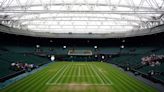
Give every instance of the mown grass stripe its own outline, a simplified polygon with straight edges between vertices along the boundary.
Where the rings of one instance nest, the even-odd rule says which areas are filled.
[[[54,79],[56,80],[51,83],[53,84],[57,84],[58,82],[62,77],[67,70],[68,69],[72,66],[71,65],[67,65],[64,69],[59,75],[57,78],[58,79]]]
[[[102,75],[102,79],[106,82],[108,82],[106,84],[112,85],[113,84],[111,80],[108,78],[107,77],[103,72],[98,69],[100,68],[95,65],[92,66],[96,69],[94,70],[98,70],[97,71],[100,75],[101,77]]]
[[[60,75],[60,71],[62,71],[66,66],[67,65],[63,65],[62,68],[61,68],[57,71],[58,72],[54,74],[49,80],[46,84],[49,85],[47,84],[51,84],[51,83],[58,74]]]
[[[146,88],[142,85],[140,83],[137,83],[141,81],[135,81],[135,79],[133,77],[129,76],[127,74],[117,69],[118,69],[112,66],[110,68],[115,68],[115,70],[114,73],[116,73],[116,75],[118,75],[118,77],[121,76],[122,80],[125,80],[125,81],[128,85],[131,85],[133,89],[136,88],[137,86],[134,86],[134,85],[138,85],[140,89],[146,91],[146,90],[144,90]],[[129,81],[126,80],[130,79]],[[111,74],[109,76],[111,76]],[[119,74],[119,75],[118,74]],[[134,87],[134,88],[133,87]]]
[[[33,78],[29,81],[26,80],[26,82],[23,86],[23,84],[20,84],[16,89],[15,87],[15,92],[22,92],[28,90],[30,88],[28,87],[33,87],[30,85],[32,85],[38,81],[38,78],[41,76],[38,76],[34,77],[30,77]],[[44,75],[42,74],[47,72],[41,72],[40,75],[41,73],[43,77]],[[13,91],[14,91],[14,90],[13,89]],[[27,88],[28,88],[28,89],[27,89]]]
[[[91,84],[89,83],[93,83],[92,80],[93,80],[95,79],[90,80],[89,76],[87,75],[90,75],[89,68],[88,70],[88,65],[86,64],[84,68],[86,72],[87,73],[83,76],[87,76],[85,78],[86,83]]]
[[[19,83],[13,87],[11,88],[17,89],[21,88],[27,85],[29,82],[34,81],[37,79],[35,78],[39,76],[38,75],[43,73],[45,72],[40,71],[42,72],[39,72],[30,76],[27,77],[20,82],[22,83]]]
[[[124,72],[117,68],[112,66],[112,65],[106,63],[94,62],[95,63],[88,62],[70,62],[59,62],[52,64],[40,71],[36,72],[36,73],[25,78],[2,90],[0,90],[0,92],[158,92],[158,91],[151,87],[146,85],[142,82],[128,75]],[[55,76],[55,78],[49,83],[54,83],[58,78],[57,84],[63,84],[61,85],[46,85],[49,80]],[[84,85],[88,87],[84,90],[77,90],[74,88],[80,86],[81,89]],[[71,86],[68,86],[71,81],[75,82],[74,87],[68,88]],[[113,83],[113,85],[105,85],[109,83],[110,83],[110,79]],[[64,66],[66,67],[61,70],[62,71],[58,71]],[[66,68],[67,65],[71,67]],[[103,79],[104,84],[101,82]],[[80,82],[83,82],[83,84],[80,84]],[[80,71],[80,78],[79,76],[79,72]],[[64,74],[63,71],[63,70],[65,70]],[[80,70],[79,70],[79,66],[80,66]],[[97,73],[98,75],[95,74]],[[99,78],[98,76],[99,74]]]
[[[92,79],[89,79],[90,83],[97,84],[98,84],[100,80],[98,80],[96,76],[92,70],[88,64],[86,64],[86,68],[88,71],[88,75],[90,75],[91,77],[90,78]],[[91,76],[93,75],[95,75],[95,76]]]
[[[70,79],[71,79],[71,77],[70,74],[73,69],[72,64],[70,64],[71,66],[66,72],[63,76],[65,76],[63,78],[63,82],[61,83],[69,83]],[[70,76],[70,77],[67,77],[67,75]]]
[[[101,84],[103,84],[104,86],[105,83],[98,73],[95,71],[92,65],[90,65],[92,71],[95,73],[96,77],[98,77],[99,81],[100,79]]]
[[[131,81],[129,82],[129,81],[127,81],[127,76],[123,76],[124,73],[122,74],[122,72],[119,71],[114,71],[114,72],[113,71],[112,72],[110,72],[110,76],[114,75],[115,79],[117,79],[117,81],[119,80],[119,81],[123,81],[120,83],[127,87],[127,89],[131,90],[130,89],[134,89],[134,87],[133,86],[129,86],[130,83],[132,83]],[[135,90],[132,90],[135,91]],[[118,79],[117,78],[118,78]],[[118,84],[118,83],[117,83]],[[128,85],[128,86],[127,86]]]

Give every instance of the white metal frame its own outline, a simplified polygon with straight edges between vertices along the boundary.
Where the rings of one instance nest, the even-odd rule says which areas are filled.
[[[146,29],[152,28],[159,25],[163,25],[164,21],[164,1],[162,0],[0,0],[0,23],[7,26],[24,30],[27,30],[32,32],[36,32],[47,33],[45,32],[54,33],[102,33],[120,33],[135,32],[139,30],[142,31]]]

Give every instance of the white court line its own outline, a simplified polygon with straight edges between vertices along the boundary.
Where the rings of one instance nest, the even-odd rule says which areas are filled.
[[[110,86],[112,84],[82,84],[78,83],[80,84],[74,84],[66,83],[62,83],[54,84],[56,83],[52,83],[47,85],[51,85],[54,86],[52,85],[62,86],[73,85],[77,86],[75,85],[79,86],[78,85],[80,86],[81,85],[85,85],[88,86],[86,85],[97,86]]]
[[[78,69],[79,70],[78,72],[78,76],[79,78],[81,74],[80,73],[80,65]]]
[[[60,73],[65,67],[66,66],[68,67],[68,65],[65,65],[63,66],[61,66],[63,67],[59,69],[55,74],[55,75],[50,78],[46,84],[50,84],[55,77],[59,74],[60,74]]]
[[[95,75],[79,75],[81,76],[73,75],[64,75],[61,77],[95,77]]]
[[[94,78],[96,77],[87,76],[83,76],[77,77],[79,76],[65,76],[63,77],[62,75],[62,78]]]
[[[85,64],[89,67],[90,66],[92,71],[94,72],[94,75],[81,75],[81,72],[78,73],[78,75],[63,75],[68,68],[69,67],[74,66],[72,65],[67,65],[67,66],[65,65],[60,69],[59,70],[46,84],[47,85],[56,85],[61,86],[59,85],[63,86],[66,85],[70,85],[70,83],[57,83],[60,78],[63,77],[93,77],[96,78],[94,77],[100,78],[98,79],[102,82],[101,83],[97,83],[89,84],[91,83],[87,84],[81,84],[83,83],[75,84],[76,85],[92,85],[103,86],[108,85],[106,86],[111,85],[113,84],[111,80],[107,78],[107,76],[102,73],[98,68],[96,65],[93,66],[89,64],[90,65],[87,64]],[[102,76],[110,82],[110,85],[109,83],[105,83],[98,73],[99,72],[100,72],[104,75]],[[58,79],[54,81],[56,82],[52,82],[52,81],[58,74],[58,73],[61,75],[56,78]],[[81,71],[81,67],[80,68],[79,66],[78,71]],[[59,71],[63,70],[63,72],[62,73]],[[97,68],[98,71],[96,71]],[[64,67],[66,66],[66,68]]]
[[[98,78],[100,79],[102,85],[103,84],[104,86],[105,83],[104,82],[98,73],[94,70],[92,64],[91,66],[90,64],[91,68]],[[87,65],[88,65],[88,64],[87,63]]]
[[[46,84],[52,83],[51,82],[60,72],[60,71],[64,69],[66,65],[63,65],[65,66],[61,66],[63,67],[61,68],[57,71],[58,72],[54,74],[53,77],[50,78]]]
[[[113,85],[113,83],[104,73],[103,74],[95,64],[94,66],[105,78],[106,79],[110,82],[111,85]]]
[[[67,65],[67,67],[63,70],[62,74],[61,72],[60,74],[57,78],[53,83],[55,83],[56,84],[58,80],[62,77],[65,72],[67,71],[68,67],[71,67],[71,65]]]

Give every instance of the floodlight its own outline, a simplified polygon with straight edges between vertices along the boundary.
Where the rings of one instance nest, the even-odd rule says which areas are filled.
[[[54,40],[50,40],[51,44],[53,41]]]
[[[104,57],[106,56],[102,56],[102,59],[106,58]]]
[[[126,40],[122,40],[123,44],[125,41]]]
[[[125,48],[123,44],[121,47],[121,49]]]
[[[97,49],[97,46],[94,46],[95,49]]]
[[[55,60],[55,56],[53,54],[51,57],[51,61],[54,61]]]
[[[65,49],[68,47],[64,46],[62,47]]]
[[[41,45],[36,45],[36,48],[39,48],[40,46]]]

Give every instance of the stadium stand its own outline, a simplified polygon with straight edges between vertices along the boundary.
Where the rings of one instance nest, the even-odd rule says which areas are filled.
[[[13,52],[13,49],[11,52],[9,51],[6,52],[6,51],[2,53],[0,56],[0,70],[4,70],[0,72],[0,78],[2,78],[9,75],[13,74],[17,72],[18,72],[20,71],[15,71],[11,69],[11,63],[18,62],[32,64],[38,65],[39,66],[45,64],[49,62],[48,58],[36,56],[36,55],[25,53],[17,53],[17,51],[15,52]],[[10,50],[14,48],[15,47],[8,49]],[[24,50],[27,51],[28,51],[28,49]]]
[[[5,62],[7,61],[0,60],[0,70],[4,70],[0,72],[0,78],[15,72],[15,71],[9,69],[10,67],[10,62]]]
[[[65,87],[64,91],[77,92],[82,90],[74,90],[75,87],[81,86],[84,90],[88,87],[87,91],[92,91],[89,87],[95,86],[92,92],[100,91],[96,89],[104,85],[104,90],[111,88],[109,91],[120,92],[124,91],[127,92],[141,91],[146,92],[150,92],[149,87],[142,87],[142,83],[138,83],[134,80],[139,77],[143,78],[144,83],[148,79],[152,82],[164,84],[164,0],[46,0],[0,0],[0,74],[0,92],[3,85],[7,81],[9,85],[11,80],[24,74],[27,76],[28,74],[38,70],[43,67],[52,63],[55,64],[59,62],[66,64],[75,62],[69,66],[65,65],[61,68],[60,65],[53,67],[49,74],[52,78],[44,76],[49,70],[42,73],[39,72],[42,76],[34,81],[32,81],[28,84],[28,81],[23,83],[27,85],[27,86],[21,85],[22,90],[19,85],[13,85],[1,92],[10,92],[11,88],[15,90],[11,92],[23,92],[26,89],[27,92],[36,92],[34,91],[49,92],[60,88],[52,88],[48,86],[59,84],[62,85],[62,81],[66,81],[71,80],[70,84],[67,89],[67,83],[63,83]],[[120,70],[124,70],[122,76],[118,74],[120,72],[106,71],[98,68],[96,64],[92,66],[94,62],[103,66],[110,65],[113,67],[111,68],[105,68],[109,70],[114,70],[113,66]],[[130,77],[125,77],[126,72],[137,78],[131,81]],[[38,85],[37,80],[41,82],[45,82],[44,85]],[[33,87],[26,88],[28,86],[34,83]],[[86,64],[76,64],[77,62],[86,63]],[[83,78],[87,79],[83,83]],[[67,70],[71,70],[70,74]],[[72,75],[66,79],[68,75]],[[77,83],[73,79],[77,79]],[[57,70],[58,67],[62,69]],[[162,91],[164,91],[164,86]],[[65,73],[67,73],[65,77]]]
[[[109,58],[108,62],[119,66],[125,69],[126,71],[127,69],[127,68],[134,72],[134,71],[140,73],[141,75],[142,73],[144,77],[145,76],[149,79],[162,82],[162,84],[164,80],[163,76],[164,78],[164,64],[162,61],[160,64],[153,66],[145,64],[147,65],[143,65],[142,62],[142,58],[146,56],[151,56],[149,55],[156,54],[158,56],[159,54],[162,55],[164,54],[164,50],[163,48],[157,49],[159,47],[156,47],[152,48],[137,48],[135,52],[123,55],[119,55],[113,56],[110,60]],[[130,49],[132,48],[127,48]]]
[[[34,52],[35,48],[34,47],[30,47],[20,46],[5,46],[3,47],[11,52],[22,53],[27,52],[25,53],[30,52]]]
[[[149,56],[153,54],[161,55],[164,54],[164,49],[162,43],[156,42],[152,45],[150,41],[140,39],[143,41],[138,43],[138,38],[133,39],[129,40],[128,39],[126,43],[119,42],[123,39],[112,40],[112,41],[107,40],[103,40],[105,42],[104,43],[100,43],[101,42],[102,40],[98,40],[91,44],[86,39],[86,43],[80,40],[78,41],[71,39],[70,41],[66,42],[63,41],[59,39],[59,41],[47,45],[44,44],[47,42],[47,39],[39,39],[31,38],[35,40],[34,42],[30,40],[29,42],[25,40],[24,39],[24,38],[19,39],[19,41],[15,40],[13,40],[18,38],[14,36],[13,35],[13,39],[7,39],[10,43],[5,43],[5,41],[1,40],[1,42],[3,42],[0,46],[0,68],[5,71],[1,71],[0,76],[1,78],[14,73],[17,72],[10,69],[10,67],[11,63],[20,61],[19,62],[31,64],[41,65],[47,63],[49,63],[49,59],[51,55],[54,55],[56,61],[102,61],[114,64],[119,66],[126,70],[127,70],[131,71],[135,73],[137,72],[144,75],[145,76],[153,78],[159,80],[163,81],[163,74],[162,76],[163,68],[163,63],[159,66],[152,67],[150,66],[144,65],[141,63],[141,59],[146,56]],[[90,55],[82,56],[84,55],[71,55],[67,54],[72,50],[83,51],[87,50],[91,52],[93,53]],[[152,70],[154,71],[161,72],[161,74],[159,75],[148,76],[148,72]],[[121,44],[125,46],[125,48],[120,48]],[[38,43],[40,46],[39,48],[35,48]],[[76,45],[69,45],[70,43],[74,43]],[[97,48],[93,48],[96,44]],[[95,40],[90,40],[90,42],[91,42]],[[108,45],[112,43],[114,43],[112,45]],[[63,46],[67,46],[64,49]],[[142,43],[148,43],[146,44],[142,45],[144,44]],[[149,40],[152,37],[150,36]],[[29,37],[26,38],[30,39]],[[99,42],[99,43],[99,44],[96,43]],[[159,40],[158,36],[157,37]],[[3,38],[6,39],[5,37]],[[63,43],[60,42],[65,42]]]

